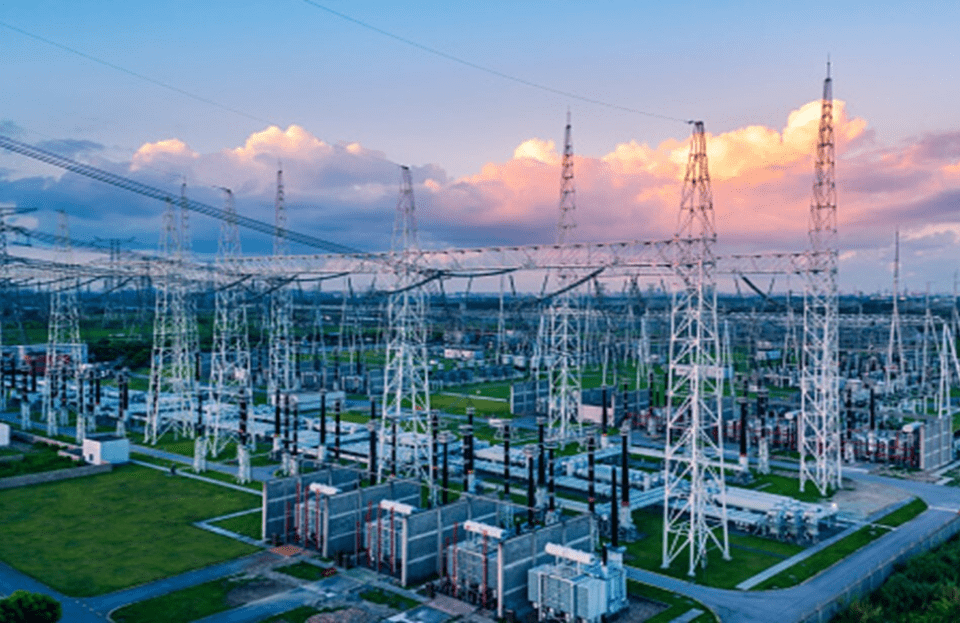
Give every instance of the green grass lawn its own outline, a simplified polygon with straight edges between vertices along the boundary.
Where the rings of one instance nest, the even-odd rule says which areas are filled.
[[[6,461],[0,462],[0,478],[10,477],[76,467],[84,464],[76,462],[69,458],[59,456],[56,448],[38,443],[29,450],[17,451],[24,455],[22,460]]]
[[[390,608],[401,611],[407,610],[419,605],[419,602],[394,592],[385,590],[378,588],[370,588],[359,593],[359,598],[373,603],[385,605]]]
[[[922,500],[916,499],[905,506],[884,516],[874,524],[865,526],[830,546],[757,585],[753,590],[767,590],[794,586],[816,575],[876,539],[889,532],[893,528],[907,522],[926,510],[927,506]]]
[[[256,540],[261,540],[262,522],[262,517],[260,513],[251,513],[211,523],[216,526]]]
[[[702,614],[693,619],[691,623],[717,623],[717,618],[702,604],[693,599],[664,590],[656,587],[632,580],[627,580],[627,590],[630,595],[634,595],[659,602],[669,607],[665,610],[644,622],[647,623],[669,623],[694,608],[702,610]]]
[[[698,568],[694,579],[697,583],[720,588],[734,588],[741,582],[801,551],[802,547],[794,544],[730,532],[729,539],[731,560],[724,560],[718,550],[714,549],[709,552],[707,569]],[[683,554],[673,561],[670,569],[661,569],[663,520],[661,512],[650,512],[641,510],[633,512],[633,520],[639,532],[645,536],[635,542],[627,545],[626,563],[684,580],[692,579],[687,575],[687,559]]]
[[[890,527],[897,527],[916,517],[928,508],[927,504],[921,499],[916,498],[909,503],[901,508],[886,515],[877,522],[882,525]]]
[[[224,578],[201,584],[151,599],[125,606],[112,613],[111,617],[115,623],[188,623],[197,619],[230,609],[227,599],[231,591],[243,585],[244,581],[236,578]]]
[[[799,479],[795,476],[790,477],[777,474],[761,474],[753,472],[754,480],[746,487],[768,493],[788,496],[801,501],[817,503],[824,499],[814,485],[810,482],[802,494],[799,489]]]
[[[766,590],[791,587],[799,584],[854,552],[889,531],[885,526],[870,525],[864,527],[834,544],[755,586],[752,590]]]
[[[452,414],[466,415],[466,407],[475,406],[477,419],[492,417],[510,417],[510,406],[508,402],[485,399],[479,396],[475,397],[468,397],[443,394],[430,394],[430,404],[431,408],[439,409]]]
[[[316,581],[324,578],[324,569],[304,561],[301,561],[294,564],[276,568],[273,570],[296,578],[308,581]]]
[[[257,548],[193,527],[192,522],[251,508],[251,495],[214,485],[183,478],[174,478],[150,468],[129,465],[118,467],[111,473],[0,492],[0,521],[4,536],[0,541],[0,558],[15,568],[70,596],[90,596],[118,590],[255,552]]]
[[[446,390],[452,393],[476,395],[483,398],[483,396],[508,400],[510,396],[510,389],[513,382],[492,382],[449,387]]]

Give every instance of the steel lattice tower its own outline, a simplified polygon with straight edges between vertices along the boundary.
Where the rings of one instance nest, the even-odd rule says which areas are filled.
[[[388,300],[387,313],[389,337],[387,341],[381,428],[379,438],[379,455],[378,474],[381,479],[387,466],[393,430],[397,430],[397,463],[389,466],[396,475],[411,477],[430,484],[432,499],[436,497],[436,484],[432,479],[433,449],[429,437],[429,421],[430,405],[426,318],[426,300],[418,267],[419,249],[413,188],[409,167],[401,166],[402,179],[391,248],[391,262],[395,276],[394,289]]]
[[[802,493],[807,481],[812,481],[822,496],[841,485],[841,455],[839,421],[838,288],[837,206],[835,180],[835,153],[832,86],[829,69],[824,84],[809,226],[810,252],[805,291],[801,412],[798,424],[798,442],[800,458],[799,486]]]
[[[66,426],[68,422],[67,410],[69,385],[75,386],[79,381],[81,357],[81,346],[79,330],[79,310],[77,298],[77,278],[65,270],[61,281],[55,282],[51,291],[47,349],[45,358],[46,386],[43,395],[43,413],[48,435],[57,435],[59,426]],[[60,210],[58,220],[58,246],[57,253],[59,263],[69,266],[74,263],[67,214]],[[86,425],[82,413],[78,409],[77,441],[81,442],[86,432]]]
[[[895,252],[893,276],[893,290],[891,320],[886,363],[884,367],[885,373],[885,393],[889,394],[893,392],[896,386],[902,385],[905,390],[906,361],[904,355],[902,339],[902,329],[898,303],[899,295],[899,229],[895,233]]]
[[[295,384],[292,325],[293,305],[292,292],[281,278],[271,283],[269,341],[268,400],[274,400],[277,390],[284,394],[295,390]],[[275,204],[275,231],[273,243],[274,257],[280,257],[288,254],[288,247],[285,234],[286,226],[286,210],[284,200],[284,190],[282,170],[278,170]]]
[[[551,439],[563,440],[580,437],[582,432],[579,416],[581,393],[581,374],[580,365],[581,347],[579,319],[575,298],[572,292],[575,285],[575,274],[568,268],[561,268],[558,272],[558,292],[553,298],[549,312],[549,392],[548,425]],[[557,245],[569,244],[575,225],[576,197],[573,167],[573,152],[570,115],[568,111],[564,140],[557,235]],[[560,263],[566,265],[569,261],[568,254],[561,250]]]
[[[723,373],[716,306],[714,243],[716,234],[703,122],[695,122],[681,200],[679,225],[674,247],[673,268],[679,281],[671,311],[671,329],[667,400],[667,424],[664,467],[665,483],[662,567],[666,568],[685,551],[688,558],[688,574],[692,576],[698,566],[705,567],[711,543],[720,550],[724,559],[729,559],[729,551],[721,434],[721,415],[723,388]]]
[[[169,260],[163,264],[156,283],[156,298],[150,378],[147,401],[147,419],[144,437],[146,443],[155,444],[166,432],[175,427],[177,434],[193,435],[192,416],[195,411],[195,364],[193,355],[196,351],[196,320],[190,318],[192,312],[185,281],[176,264],[185,261],[188,250],[187,228],[184,186],[179,218],[173,203],[169,201],[164,216],[164,227],[160,237],[159,252]]]
[[[246,305],[243,300],[243,292],[235,282],[235,263],[241,254],[240,238],[233,195],[229,189],[223,188],[226,195],[225,210],[227,217],[221,223],[218,251],[218,264],[213,335],[213,350],[211,360],[211,385],[213,389],[213,423],[208,429],[211,455],[217,456],[235,436],[231,430],[222,428],[227,415],[238,408],[240,394],[252,397],[251,374],[251,359],[249,346]]]

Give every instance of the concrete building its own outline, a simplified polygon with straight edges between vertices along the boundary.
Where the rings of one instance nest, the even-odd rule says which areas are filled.
[[[85,462],[95,465],[114,464],[121,464],[129,462],[130,456],[130,444],[128,439],[111,435],[92,435],[83,440],[82,452]]]

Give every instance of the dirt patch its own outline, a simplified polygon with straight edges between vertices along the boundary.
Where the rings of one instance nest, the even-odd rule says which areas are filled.
[[[381,616],[356,607],[351,607],[332,612],[322,613],[313,616],[308,619],[306,623],[374,623],[381,620]]]
[[[858,481],[856,482],[844,481],[844,488],[835,493],[831,501],[837,504],[841,513],[852,516],[861,521],[870,515],[900,501],[912,498],[910,494],[898,489],[894,489],[881,484]]]
[[[667,605],[658,602],[630,595],[628,608],[618,615],[616,621],[624,623],[640,623],[647,620],[668,609]]]
[[[263,578],[254,578],[256,579],[243,580],[240,586],[230,591],[226,598],[226,602],[231,608],[240,606],[250,602],[258,600],[280,592],[291,589],[291,584],[284,583],[273,579]]]

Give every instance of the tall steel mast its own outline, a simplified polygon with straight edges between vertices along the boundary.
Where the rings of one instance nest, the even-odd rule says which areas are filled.
[[[716,241],[715,221],[706,150],[706,140],[703,122],[697,121],[694,126],[681,200],[678,232],[674,240],[673,270],[680,283],[671,308],[671,329],[667,400],[667,424],[664,467],[665,481],[662,567],[666,568],[686,551],[689,575],[693,576],[697,567],[705,567],[711,544],[719,549],[724,559],[729,559],[721,421],[723,386],[723,373],[716,307],[715,271],[716,261],[713,248]]]
[[[837,204],[835,180],[835,147],[833,113],[832,83],[829,62],[824,83],[809,226],[810,258],[807,271],[804,307],[804,325],[801,412],[798,428],[800,462],[799,485],[801,493],[809,480],[823,496],[841,485],[841,455],[839,425],[838,286]]]

